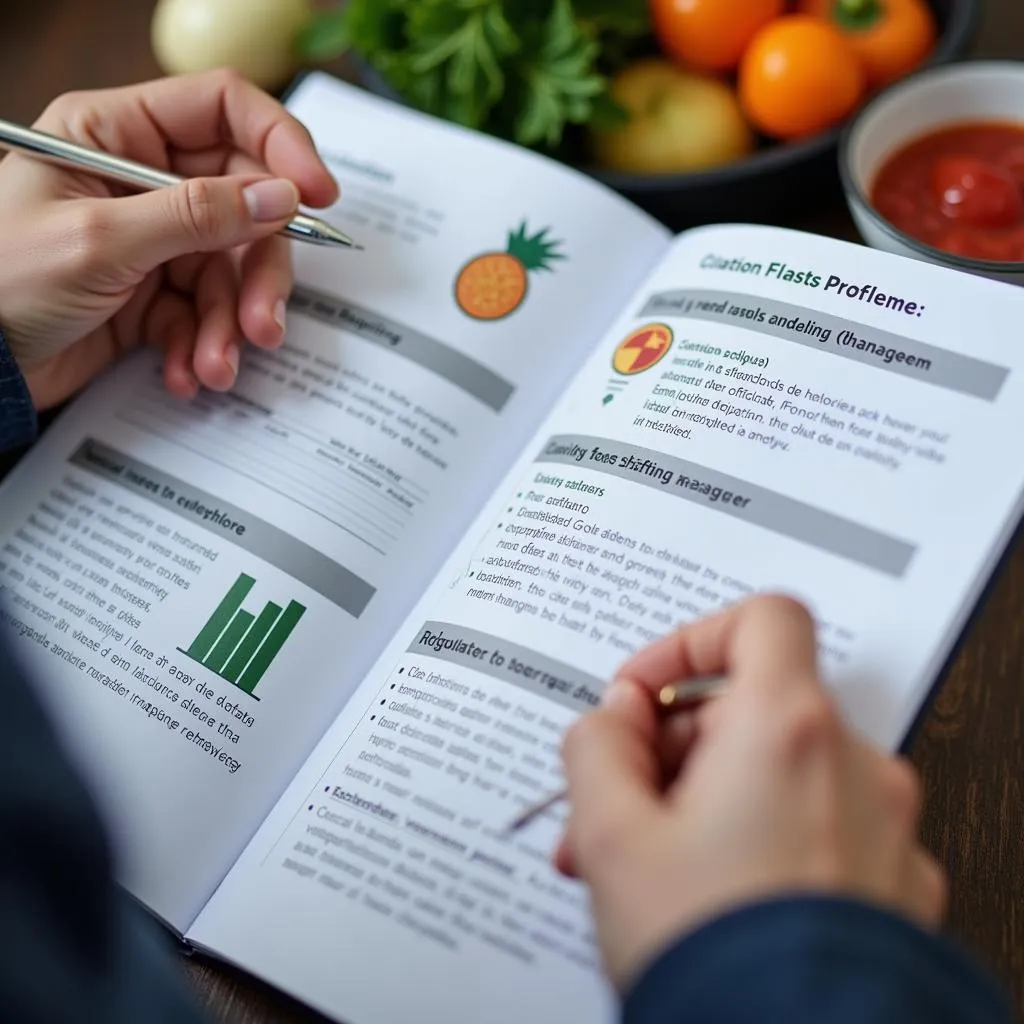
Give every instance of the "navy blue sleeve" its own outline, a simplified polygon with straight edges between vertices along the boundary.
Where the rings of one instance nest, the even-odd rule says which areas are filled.
[[[4,336],[0,331],[0,453],[27,445],[36,439],[37,421],[36,412],[23,377],[11,354]]]
[[[743,1024],[768,1021],[806,1024],[1012,1024],[1009,1004],[968,958],[937,935],[928,934],[900,918],[865,904],[841,899],[808,897],[775,900],[744,907],[719,918],[674,943],[650,965],[624,1000],[623,1024]]]
[[[5,1020],[58,1024],[79,1020],[107,1024],[198,1024],[200,1017],[175,967],[170,938],[117,888],[106,834],[93,803],[9,645],[18,623],[13,607],[0,607],[0,880],[0,919],[5,937],[0,958],[0,1015]],[[36,414],[25,381],[0,333],[0,457],[34,442],[38,431]]]
[[[200,1017],[175,966],[170,938],[114,884],[111,856],[102,824],[92,802],[10,648],[11,629],[17,629],[16,620],[0,625],[0,914],[4,935],[0,967],[0,1015],[4,1020],[51,1024],[79,1021],[113,1024],[199,1024]]]

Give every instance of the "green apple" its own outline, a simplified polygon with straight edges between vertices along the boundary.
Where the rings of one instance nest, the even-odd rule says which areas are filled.
[[[619,72],[610,83],[610,96],[629,113],[628,122],[609,130],[592,132],[593,152],[600,166],[608,170],[646,174],[684,173],[706,169],[739,160],[755,148],[755,135],[743,115],[735,91],[723,80],[689,71],[661,57],[642,58]]]

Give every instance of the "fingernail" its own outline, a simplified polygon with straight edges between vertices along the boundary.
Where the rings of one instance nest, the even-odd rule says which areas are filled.
[[[623,679],[614,681],[604,690],[601,700],[602,706],[606,708],[617,708],[627,705],[633,700],[634,684],[628,680]]]
[[[276,323],[281,327],[282,332],[285,328],[286,305],[283,299],[279,299],[275,304],[273,308],[273,317]]]
[[[282,219],[294,213],[297,209],[299,198],[298,190],[292,182],[284,179],[271,179],[257,182],[243,189],[243,196],[254,222],[265,223]]]
[[[240,354],[237,344],[231,344],[226,347],[224,355],[225,361],[231,370],[233,378],[237,377],[239,368]]]

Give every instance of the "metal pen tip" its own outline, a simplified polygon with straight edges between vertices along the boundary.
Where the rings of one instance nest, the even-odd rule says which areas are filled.
[[[355,243],[353,239],[335,228],[331,225],[322,221],[318,221],[316,227],[317,233],[322,244],[329,244],[343,246],[358,250],[362,250],[363,246]]]
[[[356,243],[352,238],[321,219],[301,214],[290,222],[284,233],[296,239],[323,246],[334,247],[341,247],[357,250],[363,250],[363,246]]]

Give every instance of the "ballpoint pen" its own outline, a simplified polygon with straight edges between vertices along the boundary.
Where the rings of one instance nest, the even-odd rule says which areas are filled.
[[[724,687],[726,679],[720,676],[699,677],[662,687],[656,695],[656,703],[662,713],[678,712],[697,707],[718,695]],[[523,810],[505,829],[505,836],[514,834],[568,796],[568,790],[564,788]]]
[[[184,179],[172,173],[152,168],[103,151],[82,146],[59,137],[28,128],[0,119],[0,148],[19,152],[42,161],[91,174],[140,190],[155,190],[179,184]],[[319,245],[360,249],[351,238],[318,218],[299,214],[280,232],[290,238]]]

